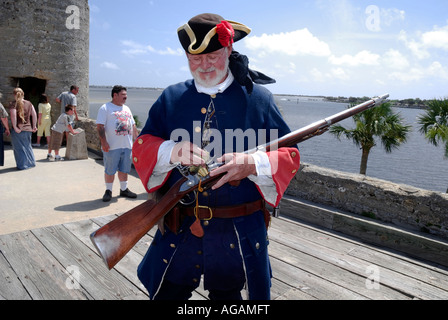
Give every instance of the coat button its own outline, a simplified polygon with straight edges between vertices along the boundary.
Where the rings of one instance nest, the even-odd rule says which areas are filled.
[[[235,244],[231,243],[230,246],[231,249],[235,249]]]
[[[209,221],[204,221],[203,224],[204,226],[208,226],[209,225]]]
[[[176,248],[176,245],[172,243],[173,244],[170,244],[171,249],[172,248]]]
[[[207,113],[207,109],[206,108],[202,108],[201,111],[202,114],[206,114]]]
[[[292,152],[291,155],[292,158],[294,158],[298,155],[297,154],[296,152]]]
[[[199,127],[195,127],[195,131],[196,133],[200,133],[201,132],[201,128]]]
[[[167,259],[163,259],[163,262],[166,264],[168,264],[168,260]]]
[[[255,246],[257,250],[260,249],[260,244],[258,243],[257,242]]]
[[[139,145],[143,144],[143,139],[138,139],[138,144],[141,144]]]
[[[133,159],[136,164],[138,162],[138,158],[136,157],[133,158]]]
[[[292,175],[293,174],[297,173],[297,169],[295,169],[292,171]]]

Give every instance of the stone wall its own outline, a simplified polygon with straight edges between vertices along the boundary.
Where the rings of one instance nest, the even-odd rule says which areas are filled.
[[[398,184],[358,174],[352,174],[319,167],[309,164],[302,164],[300,170],[291,183],[286,193],[291,196],[326,205],[345,211],[377,219],[381,221],[387,222],[411,231],[424,231],[448,239],[448,194],[429,191],[402,184]]]
[[[81,87],[78,96],[78,115],[87,117],[89,108],[88,98],[89,90],[89,11],[88,0],[42,0],[38,1],[20,0],[0,0],[0,90],[3,94],[1,101],[6,107],[13,99],[12,90],[19,85],[25,92],[27,100],[33,88],[37,88],[36,97],[41,93],[46,93],[52,105],[52,121],[56,121],[61,112],[60,105],[55,102],[60,93],[69,90],[72,84]]]

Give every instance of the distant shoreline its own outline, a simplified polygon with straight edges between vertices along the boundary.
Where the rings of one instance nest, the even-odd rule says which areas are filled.
[[[309,101],[317,100],[321,100],[326,102],[343,103],[349,104],[352,103],[358,104],[368,100],[368,97],[349,97],[351,98],[343,97],[322,96],[306,95],[284,94],[272,94],[276,97],[291,97],[290,101],[293,100],[305,99]],[[426,102],[429,100],[411,99],[405,99],[403,100],[390,100],[392,107],[400,108],[421,109],[427,109]],[[143,90],[149,90],[162,92],[166,88],[154,87],[145,87],[127,86],[128,89]],[[89,88],[93,88],[104,89],[108,88],[110,89],[114,86],[104,85],[89,85]]]

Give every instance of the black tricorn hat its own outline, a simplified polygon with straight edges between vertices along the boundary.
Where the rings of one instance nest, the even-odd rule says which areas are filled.
[[[208,13],[204,13],[191,18],[188,23],[177,29],[179,39],[185,51],[191,54],[206,54],[220,49],[227,46],[232,43],[241,40],[251,32],[251,29],[240,23],[224,19],[220,15]]]

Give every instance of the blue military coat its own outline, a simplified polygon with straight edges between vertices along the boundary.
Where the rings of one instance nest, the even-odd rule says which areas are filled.
[[[242,281],[246,282],[250,300],[265,300],[270,298],[270,280],[272,275],[269,261],[267,232],[263,212],[259,211],[247,216],[229,219],[214,218],[209,221],[201,221],[205,236],[199,239],[190,233],[189,226],[195,220],[189,217],[184,221],[180,232],[176,234],[168,230],[163,234],[158,231],[147,253],[138,268],[138,276],[147,289],[151,298],[155,297],[164,277],[175,283],[194,286],[198,285],[203,273],[205,289],[212,289],[224,291],[231,289],[234,284]],[[241,152],[271,140],[272,130],[277,130],[274,138],[280,137],[290,132],[279,111],[270,92],[263,87],[255,84],[253,92],[249,95],[245,89],[235,81],[225,91],[214,96],[198,93],[192,79],[169,87],[165,90],[149,111],[148,120],[133,150],[134,163],[145,188],[150,192],[156,190],[148,188],[148,182],[151,178],[152,170],[157,160],[157,149],[161,141],[178,139],[177,135],[188,136],[191,142],[198,144],[198,134],[203,128],[206,112],[212,102],[215,111],[211,120],[215,136],[221,135],[222,141],[217,138],[211,140],[212,156],[232,152]],[[225,185],[218,189],[199,194],[199,205],[212,207],[231,206],[255,201],[263,198],[257,186],[246,177],[238,186]],[[293,148],[294,152],[279,152],[278,163],[278,172],[273,177],[280,195],[278,201],[297,170],[299,163],[298,157],[294,159],[297,149]],[[252,136],[232,144],[225,140],[237,131],[255,133],[255,142]],[[173,170],[161,184],[172,186],[181,176],[177,170]]]

